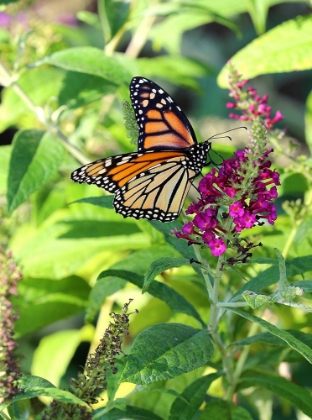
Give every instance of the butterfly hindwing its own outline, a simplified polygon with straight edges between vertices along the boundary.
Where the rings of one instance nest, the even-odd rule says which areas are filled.
[[[180,163],[185,160],[185,156],[181,153],[173,151],[151,151],[144,153],[132,153],[99,160],[90,164],[85,165],[72,173],[72,179],[77,182],[82,183],[94,184],[110,192],[115,193],[114,204],[116,211],[125,217],[144,218],[165,221],[177,219],[195,174],[193,170],[187,168]],[[179,188],[183,192],[181,196],[177,194]]]
[[[197,143],[194,131],[189,121],[181,109],[165,91],[155,83],[145,78],[139,77],[134,77],[131,82],[130,87],[130,96],[139,128],[138,151],[153,150],[170,150],[187,148]]]

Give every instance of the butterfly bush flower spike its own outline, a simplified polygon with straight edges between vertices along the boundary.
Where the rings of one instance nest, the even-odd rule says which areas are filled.
[[[272,169],[269,157],[273,150],[267,148],[266,136],[270,127],[274,124],[273,120],[268,120],[267,115],[254,115],[252,128],[249,133],[250,140],[244,150],[236,152],[232,159],[224,160],[218,169],[214,168],[199,182],[200,199],[195,203],[191,204],[185,214],[195,215],[192,221],[185,224],[180,231],[173,232],[177,237],[188,240],[189,244],[197,244],[209,248],[213,256],[219,256],[225,253],[228,248],[234,250],[235,255],[226,260],[231,265],[238,262],[245,262],[251,255],[250,250],[259,244],[255,245],[240,237],[243,232],[256,226],[267,224],[272,226],[277,217],[276,208],[273,201],[277,196],[277,186],[280,185],[278,173]],[[244,87],[246,82],[238,83],[239,88]],[[236,91],[231,90],[231,94],[238,96]],[[249,100],[253,100],[254,95]]]
[[[275,116],[271,119],[271,106],[267,105],[268,99],[268,95],[260,96],[255,88],[251,87],[245,88],[249,81],[246,79],[242,79],[242,77],[235,69],[229,61],[228,65],[229,71],[229,77],[230,91],[229,96],[233,98],[235,102],[229,102],[226,104],[227,108],[239,111],[241,112],[237,114],[233,113],[228,114],[230,118],[237,119],[243,121],[253,121],[260,118],[268,130],[272,130],[275,124],[279,121],[283,120],[284,118],[280,111],[276,111]]]

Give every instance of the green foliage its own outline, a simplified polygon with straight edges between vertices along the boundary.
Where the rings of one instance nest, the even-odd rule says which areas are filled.
[[[180,324],[171,324],[159,324],[151,327],[139,334],[133,344],[132,350],[127,359],[127,362],[120,381],[123,382],[132,382],[138,384],[147,384],[173,378],[182,374],[190,371],[206,364],[212,356],[213,350],[213,346],[207,330],[199,330]]]
[[[297,70],[306,70],[311,68],[312,64],[311,46],[312,40],[312,16],[299,16],[298,18],[286,22],[262,35],[236,54],[231,60],[232,64],[241,71],[245,78],[252,78],[258,75],[262,74],[282,72],[287,72]],[[226,67],[221,72],[218,78],[219,84],[226,87]]]
[[[2,0],[1,4],[0,35],[0,82],[2,87],[0,132],[5,140],[14,129],[14,138],[0,146],[0,302],[4,315],[0,319],[0,327],[10,334],[6,347],[0,343],[0,361],[10,366],[15,354],[7,352],[14,337],[18,341],[23,359],[18,383],[7,383],[6,391],[18,387],[18,394],[4,401],[0,382],[0,417],[5,419],[42,418],[42,404],[57,412],[53,418],[75,418],[65,410],[72,406],[89,418],[112,420],[124,418],[145,420],[297,419],[304,414],[312,418],[311,388],[312,338],[311,322],[312,264],[312,158],[304,155],[312,150],[311,44],[312,22],[308,0],[297,0],[295,16],[288,11],[288,0],[208,1],[204,0],[155,2],[151,0],[97,0],[97,12],[73,9],[70,13],[79,20],[79,25],[60,24],[63,12],[56,19],[50,11],[44,18],[36,13],[36,2]],[[227,122],[225,107],[227,95],[216,86],[227,87],[229,67],[223,65],[229,60],[244,78],[263,77],[256,80],[261,94],[269,93],[272,109],[281,111],[297,143],[303,143],[299,153],[294,153],[292,143],[273,130],[267,134],[268,147],[276,151],[271,155],[281,180],[276,202],[278,217],[274,225],[264,223],[243,233],[246,243],[261,243],[263,247],[251,248],[252,258],[230,263],[212,256],[207,250],[177,237],[171,232],[182,229],[183,217],[171,223],[124,218],[114,211],[113,197],[94,186],[73,184],[69,173],[91,161],[136,150],[139,130],[129,99],[129,81],[139,75],[154,79],[178,100],[186,114],[190,115],[199,141],[212,137],[209,159],[233,157],[233,150],[244,147],[248,140],[245,130],[227,131],[234,127],[234,120]],[[11,250],[23,277],[16,289],[6,265],[11,262]],[[199,193],[192,187],[187,202],[196,201]],[[10,379],[10,374],[1,367],[0,379]],[[92,393],[88,395],[88,384],[95,378]],[[117,325],[111,322],[110,314],[121,321]],[[287,365],[289,377],[279,367]],[[100,353],[105,360],[97,364]],[[123,348],[117,346],[123,336]]]

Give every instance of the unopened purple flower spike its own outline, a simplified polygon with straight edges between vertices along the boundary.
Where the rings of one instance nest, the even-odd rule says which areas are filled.
[[[257,118],[261,119],[267,130],[272,130],[277,122],[283,120],[284,118],[280,111],[276,111],[275,117],[271,118],[271,106],[267,105],[268,99],[268,95],[266,94],[262,96],[258,95],[256,88],[250,87],[244,89],[248,82],[248,79],[242,79],[242,77],[233,67],[230,62],[228,63],[229,69],[229,76],[230,92],[229,96],[233,98],[235,102],[227,102],[226,107],[230,109],[234,109],[241,113],[230,113],[229,117],[233,119],[237,119],[241,121],[253,121]]]

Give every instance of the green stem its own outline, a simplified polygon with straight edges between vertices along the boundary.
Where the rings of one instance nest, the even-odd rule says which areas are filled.
[[[69,142],[67,138],[56,125],[46,119],[43,109],[41,107],[37,107],[25,91],[21,87],[16,81],[14,76],[10,74],[10,73],[0,61],[0,70],[5,77],[8,83],[16,93],[24,102],[28,107],[37,117],[40,122],[51,132],[57,136],[63,145],[77,160],[83,164],[89,163],[89,159],[74,146]]]
[[[245,345],[241,353],[236,364],[236,365],[232,378],[231,382],[229,382],[229,386],[226,393],[225,399],[229,401],[232,400],[233,395],[235,391],[237,384],[245,365],[245,363],[249,354],[250,350],[250,345]],[[257,331],[259,326],[255,323],[253,323],[250,328],[248,333],[248,337],[254,336]]]
[[[250,306],[245,302],[217,302],[216,306],[219,308],[226,307],[243,307]]]
[[[207,270],[206,270],[203,268],[206,264],[208,271],[210,268],[207,262],[203,260],[202,256],[200,252],[199,247],[198,245],[193,245],[194,253],[195,251],[196,258],[201,264],[201,271],[204,279],[208,294],[209,298],[211,299],[213,293],[213,289]]]

